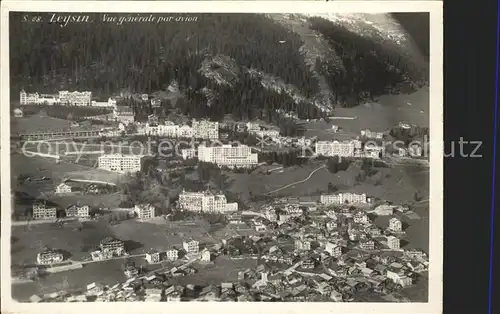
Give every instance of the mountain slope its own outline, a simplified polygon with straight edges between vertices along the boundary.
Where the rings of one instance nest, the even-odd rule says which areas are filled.
[[[224,113],[233,113],[236,106],[248,107],[242,99],[263,109],[265,105],[258,105],[258,101],[272,101],[271,109],[285,108],[307,112],[306,116],[315,116],[336,106],[352,106],[382,94],[390,92],[410,91],[425,83],[425,62],[421,63],[409,53],[412,43],[395,21],[384,16],[366,15],[331,15],[247,14],[199,14],[196,23],[174,23],[164,27],[144,23],[139,25],[73,24],[66,27],[40,28],[20,23],[21,19],[14,16],[10,17],[11,37],[23,40],[11,40],[11,94],[14,100],[21,88],[31,91],[54,92],[60,89],[92,90],[94,95],[106,97],[124,89],[136,93],[151,93],[164,89],[173,81],[177,81],[181,91],[187,95],[190,111],[209,112],[215,118]],[[209,109],[218,99],[226,99],[224,103]],[[245,116],[254,110],[241,109]],[[240,98],[228,100],[229,95]],[[258,91],[268,96],[257,96]],[[210,104],[207,103],[206,95],[210,96]],[[245,91],[251,87],[257,90]]]

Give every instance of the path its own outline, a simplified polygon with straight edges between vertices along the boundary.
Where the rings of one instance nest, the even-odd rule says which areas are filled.
[[[92,183],[97,184],[109,185],[116,186],[116,184],[114,183],[102,181],[96,180],[90,180],[78,179],[66,178],[66,180],[74,182]]]
[[[145,254],[137,254],[133,255],[126,255],[99,260],[81,261],[73,261],[71,262],[78,263],[79,263],[83,265],[88,264],[102,262],[104,262],[112,260],[124,259],[129,258],[144,257],[147,255]]]
[[[272,191],[268,192],[268,194],[272,194],[276,192],[278,192],[285,189],[295,185],[303,183],[307,181],[318,171],[326,167],[327,166],[323,165],[314,170],[309,174],[307,178],[291,183],[279,188]]]

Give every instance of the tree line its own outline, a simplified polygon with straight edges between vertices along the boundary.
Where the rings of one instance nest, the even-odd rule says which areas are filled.
[[[57,25],[42,27],[29,23],[23,23],[20,11],[10,15],[10,35],[12,39],[10,47],[10,71],[12,78],[11,89],[12,95],[17,95],[20,89],[24,87],[27,91],[52,92],[61,89],[91,90],[96,96],[106,96],[124,89],[140,93],[149,93],[163,89],[173,80],[177,80],[182,88],[191,85],[196,89],[198,84],[193,68],[197,72],[205,56],[220,54],[231,56],[239,65],[258,70],[283,79],[286,83],[295,85],[304,95],[309,96],[316,92],[317,85],[298,51],[303,43],[299,36],[264,15],[256,14],[197,14],[197,22],[189,23],[171,23],[165,27],[150,23],[116,25],[104,23],[74,23],[61,28]],[[94,19],[99,20],[99,16],[95,14]]]

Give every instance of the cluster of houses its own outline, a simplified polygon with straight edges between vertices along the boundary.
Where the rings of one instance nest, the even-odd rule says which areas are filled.
[[[323,198],[324,202],[294,202],[287,199],[279,199],[262,207],[256,218],[250,219],[256,231],[263,226],[266,232],[247,237],[233,237],[222,241],[222,245],[200,250],[200,241],[186,238],[180,249],[172,248],[164,252],[150,250],[145,256],[147,263],[154,264],[166,261],[176,263],[184,261],[214,262],[213,256],[226,254],[233,258],[257,257],[259,265],[255,269],[249,268],[238,272],[237,278],[215,285],[196,286],[188,285],[182,286],[169,284],[168,278],[193,274],[197,271],[187,263],[164,272],[141,275],[136,266],[130,265],[124,269],[127,282],[110,287],[91,283],[87,290],[78,295],[58,293],[42,297],[33,296],[34,302],[61,300],[84,301],[325,301],[345,302],[355,301],[358,294],[364,291],[377,294],[382,297],[398,298],[400,289],[413,285],[428,268],[427,254],[420,250],[400,248],[400,238],[404,233],[403,222],[394,215],[403,209],[399,206],[379,205],[369,212],[361,209],[367,200],[364,193]],[[98,250],[91,253],[92,259],[97,260],[126,255],[124,242],[117,239],[107,238],[100,242]],[[61,262],[63,257],[53,252],[39,254],[40,264],[51,264]],[[387,226],[374,225],[368,213],[376,213],[387,218]]]
[[[85,302],[144,301],[148,302],[213,301],[241,302],[248,301],[324,301],[343,302],[356,301],[357,294],[361,292],[373,292],[383,296],[397,298],[396,292],[418,280],[418,274],[427,270],[428,265],[426,253],[416,250],[409,250],[396,257],[390,254],[378,255],[360,253],[337,256],[323,256],[322,268],[315,267],[315,260],[304,259],[297,268],[291,267],[284,271],[280,268],[266,262],[253,269],[249,268],[239,271],[236,279],[215,284],[203,285],[172,285],[169,280],[176,272],[155,273],[140,277],[132,276],[123,283],[110,286],[91,283],[82,291],[75,294],[61,291],[41,296],[35,295],[31,296],[31,302]]]

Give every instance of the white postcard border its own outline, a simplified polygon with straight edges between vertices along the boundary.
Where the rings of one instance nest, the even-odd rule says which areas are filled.
[[[10,210],[2,210],[1,249],[1,300],[2,312],[13,313],[69,313],[108,312],[135,313],[142,312],[155,313],[176,311],[186,313],[232,311],[243,313],[381,313],[440,313],[442,309],[443,231],[443,43],[443,17],[441,1],[333,1],[329,2],[309,1],[135,1],[3,1],[1,11],[1,119],[1,208],[6,209],[11,207],[10,178],[10,117],[9,61],[9,48],[8,15],[10,11],[53,12],[102,12],[201,13],[205,12],[278,13],[304,13],[345,12],[368,13],[399,12],[430,12],[430,132],[431,140],[430,171],[430,206],[429,211],[430,231],[429,299],[427,303],[292,303],[285,302],[269,303],[258,302],[244,303],[206,303],[192,302],[170,303],[115,302],[109,303],[19,303],[11,299],[10,258]]]

